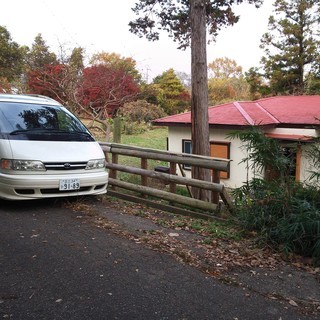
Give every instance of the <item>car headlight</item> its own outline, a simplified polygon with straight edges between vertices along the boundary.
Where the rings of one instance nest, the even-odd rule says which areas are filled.
[[[88,170],[92,169],[96,169],[105,168],[105,160],[103,157],[102,159],[98,159],[90,160],[88,161],[85,169]]]
[[[1,159],[1,169],[6,170],[26,171],[46,171],[46,169],[44,165],[41,161],[35,160],[21,160],[5,159]]]

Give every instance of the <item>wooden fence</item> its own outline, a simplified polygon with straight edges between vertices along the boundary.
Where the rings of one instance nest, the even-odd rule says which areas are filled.
[[[157,208],[175,213],[184,214],[206,218],[214,217],[218,211],[222,200],[231,211],[231,203],[223,184],[220,184],[219,175],[220,171],[228,172],[230,160],[195,155],[174,153],[172,152],[113,143],[103,142],[99,142],[105,154],[109,171],[109,183],[108,194],[117,197],[127,200],[140,203],[144,203]],[[187,177],[183,168],[185,165],[205,168],[213,170],[212,182],[193,179]],[[208,190],[212,193],[212,201],[208,202],[192,198],[192,187],[200,188]],[[137,184],[131,183],[118,179],[118,171],[140,176],[141,184]],[[136,167],[119,164],[119,155],[124,156],[135,157],[140,159],[140,167]],[[169,192],[152,187],[150,183],[151,180],[157,180],[169,186]],[[169,166],[158,166],[151,169],[148,167],[148,160],[155,160],[167,163]],[[181,185],[186,186],[189,196],[183,196],[176,193],[177,185]],[[151,200],[154,198],[166,201],[165,202],[157,200]],[[180,175],[177,175],[177,169],[180,169]],[[128,192],[120,191],[124,189]],[[195,211],[189,208],[197,209]]]

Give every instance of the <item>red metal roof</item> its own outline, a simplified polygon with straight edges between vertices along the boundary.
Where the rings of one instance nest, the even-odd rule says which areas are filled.
[[[320,96],[278,96],[267,98],[254,101],[240,102],[233,102],[215,106],[208,108],[209,122],[210,125],[234,126],[261,125],[272,125],[279,126],[283,125],[288,126],[292,125],[297,126],[315,125],[320,126]],[[162,125],[166,126],[182,124],[186,125],[191,124],[191,112],[161,118],[153,121],[154,125]]]

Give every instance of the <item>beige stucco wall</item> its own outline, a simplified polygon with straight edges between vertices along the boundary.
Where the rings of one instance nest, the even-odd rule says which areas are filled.
[[[253,179],[253,173],[245,167],[247,167],[245,163],[241,163],[242,159],[246,156],[245,151],[241,146],[241,143],[239,139],[228,139],[227,137],[230,131],[223,129],[214,129],[210,128],[210,141],[230,142],[230,159],[232,160],[230,164],[230,179],[222,179],[221,182],[227,187],[233,188],[240,187],[245,181]],[[181,153],[182,151],[182,140],[184,139],[191,140],[191,129],[186,127],[169,127],[168,143],[168,147],[170,151]],[[306,151],[307,145],[302,145],[302,154],[300,176],[301,181],[307,181],[310,175],[309,171],[310,169],[310,165],[306,158]],[[276,129],[268,130],[268,132],[272,133],[293,134],[311,136],[317,135],[316,134],[315,130],[307,129],[284,129]],[[186,175],[190,177],[192,172],[185,170]],[[178,174],[179,170],[177,170]]]
[[[249,179],[252,179],[252,174],[248,173],[246,169],[246,165],[244,163],[240,163],[245,156],[244,150],[242,150],[240,141],[237,139],[231,140],[227,138],[228,130],[210,129],[210,141],[231,142],[230,147],[230,159],[232,160],[230,164],[230,179],[222,179],[221,182],[227,187],[234,188],[242,185],[247,179],[247,174],[249,174]],[[182,140],[185,139],[191,140],[191,132],[189,128],[181,127],[169,127],[169,137],[168,146],[170,151],[177,152],[182,152]],[[185,173],[190,178],[191,172],[186,170]]]

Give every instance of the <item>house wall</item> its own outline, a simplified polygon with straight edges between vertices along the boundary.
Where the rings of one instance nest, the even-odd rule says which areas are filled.
[[[241,186],[248,178],[250,180],[252,177],[252,173],[246,171],[246,164],[240,162],[245,156],[245,151],[241,147],[241,143],[239,139],[235,139],[231,140],[226,137],[230,131],[226,130],[218,129],[210,129],[209,137],[211,142],[230,142],[230,159],[232,160],[230,163],[230,172],[229,179],[221,179],[221,182],[227,187],[233,188]],[[190,128],[180,127],[169,127],[169,132],[168,147],[170,151],[181,153],[182,151],[182,140],[184,139],[191,140],[191,132]],[[191,177],[191,170],[185,170],[186,176]],[[247,173],[249,175],[247,178]],[[176,171],[179,173],[179,170]]]
[[[210,142],[230,142],[230,172],[229,179],[221,179],[221,181],[226,187],[233,188],[240,187],[245,182],[252,179],[255,174],[246,168],[248,166],[244,163],[241,163],[242,159],[246,157],[246,151],[241,147],[241,143],[239,139],[228,139],[227,137],[230,132],[229,130],[221,129],[214,129],[210,128]],[[169,127],[168,143],[168,147],[170,151],[181,153],[182,151],[182,139],[191,140],[191,129],[187,127]],[[302,145],[302,153],[300,171],[300,181],[308,181],[310,176],[310,164],[305,156],[309,145]],[[302,129],[278,128],[276,129],[268,130],[269,133],[287,134],[291,134],[311,136],[316,136],[317,134],[313,129]],[[187,177],[191,176],[191,170],[184,170]],[[180,175],[179,169],[176,170]]]
[[[307,129],[289,128],[275,128],[271,129],[265,130],[266,133],[270,133],[285,134],[299,135],[310,136],[318,136],[318,134],[316,130],[312,129]]]

